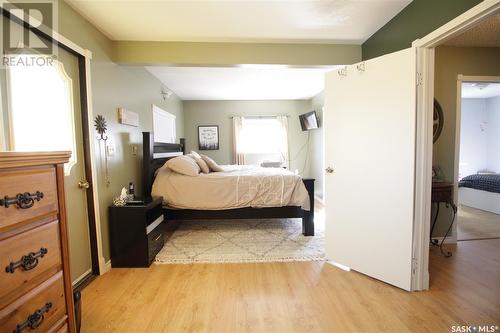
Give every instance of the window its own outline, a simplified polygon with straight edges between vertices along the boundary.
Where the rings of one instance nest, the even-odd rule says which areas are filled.
[[[77,156],[74,117],[72,80],[66,73],[62,63],[52,60],[52,65],[34,66],[26,66],[22,65],[8,66],[8,77],[10,101],[10,148],[17,151],[72,151],[71,160],[65,166],[65,171],[68,175],[72,166],[76,164]],[[21,54],[18,58],[29,57]],[[24,60],[19,59],[18,64]]]
[[[242,126],[240,134],[240,151],[248,157],[248,155],[256,155],[254,159],[250,158],[248,160],[258,164],[264,160],[270,160],[288,163],[288,142],[287,135],[286,116],[281,117],[249,118],[242,118]]]
[[[175,143],[176,139],[176,117],[170,113],[162,109],[155,105],[152,105],[153,119],[153,124],[154,142]]]

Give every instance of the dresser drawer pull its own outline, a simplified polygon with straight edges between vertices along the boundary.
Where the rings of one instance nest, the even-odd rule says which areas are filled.
[[[26,328],[30,328],[30,330],[33,330],[39,327],[42,323],[44,319],[44,314],[48,312],[52,307],[52,303],[51,302],[47,302],[43,307],[37,310],[33,313],[29,315],[26,321],[22,323],[17,325],[15,329],[14,328],[13,333],[20,333]]]
[[[48,253],[48,249],[43,247],[37,252],[32,252],[27,255],[22,256],[20,260],[16,262],[11,262],[7,267],[6,265],[5,271],[8,273],[14,273],[14,272],[17,268],[22,267],[24,271],[27,271],[32,269],[36,267],[37,266],[39,261],[38,258],[42,258]]]
[[[43,192],[37,191],[32,194],[28,192],[23,193],[19,193],[14,197],[10,197],[6,196],[2,199],[0,199],[0,206],[3,206],[8,209],[10,205],[16,204],[18,208],[23,209],[27,209],[33,207],[36,201],[40,201],[44,196]]]

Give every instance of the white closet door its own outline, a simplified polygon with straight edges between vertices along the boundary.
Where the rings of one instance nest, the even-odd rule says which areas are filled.
[[[416,50],[411,48],[367,61],[363,64],[348,66],[344,72],[333,71],[327,74],[325,92],[325,165],[333,169],[331,173],[326,172],[326,243],[327,259],[405,290],[411,290],[413,224],[416,111]]]

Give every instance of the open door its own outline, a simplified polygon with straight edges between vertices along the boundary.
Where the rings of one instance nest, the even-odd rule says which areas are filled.
[[[328,73],[326,78],[324,126],[325,130],[326,200],[326,253],[329,260],[390,284],[411,291],[414,194],[416,103],[416,48],[410,48]]]

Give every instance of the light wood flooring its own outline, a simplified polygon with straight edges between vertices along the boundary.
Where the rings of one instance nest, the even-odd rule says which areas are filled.
[[[482,239],[489,238],[500,238],[500,215],[485,211],[469,207],[459,204],[457,218],[457,239],[460,240]]]
[[[355,272],[346,272],[324,262],[238,264],[153,265],[148,269],[114,269],[92,282],[83,292],[83,319],[82,332],[451,332],[451,325],[500,325],[500,239],[461,242],[453,248],[454,255],[450,258],[443,258],[436,247],[431,248],[431,287],[429,291],[408,293]]]

